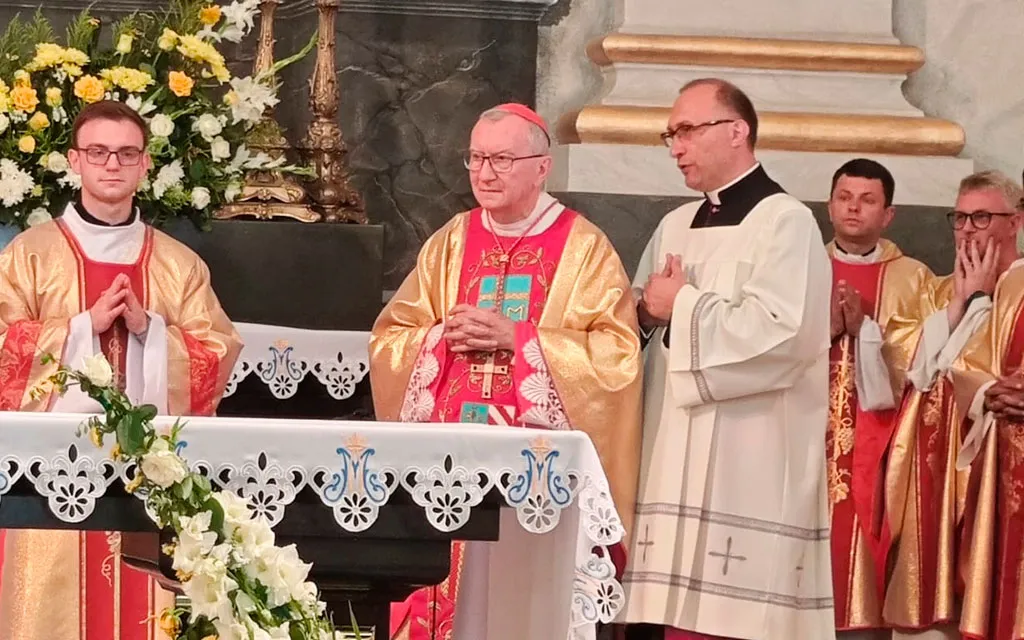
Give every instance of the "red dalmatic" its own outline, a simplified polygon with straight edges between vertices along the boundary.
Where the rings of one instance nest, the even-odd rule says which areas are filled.
[[[831,541],[837,629],[843,630],[881,626],[881,609],[884,598],[886,562],[890,541],[886,520],[883,488],[885,458],[895,425],[895,410],[862,411],[858,402],[855,380],[855,340],[845,334],[833,344],[830,354],[830,411],[827,431],[828,479],[832,528]],[[860,293],[866,317],[876,319],[887,263],[851,264],[833,258],[833,288],[842,280]]]
[[[81,532],[80,561],[80,582],[83,591],[81,601],[82,640],[151,640],[152,635],[147,620],[153,613],[155,589],[151,576],[130,567],[121,560],[119,532]],[[79,262],[83,312],[91,308],[121,274],[127,275],[132,290],[144,309],[148,304],[147,268],[152,249],[152,231],[149,227],[139,257],[134,264],[107,263],[90,260],[82,250],[74,236],[61,224],[62,229]],[[101,350],[113,369],[115,383],[120,390],[125,390],[127,353],[129,333],[122,317],[118,318],[109,329],[98,336]]]

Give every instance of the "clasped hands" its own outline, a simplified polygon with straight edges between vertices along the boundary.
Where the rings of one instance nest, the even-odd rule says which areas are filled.
[[[1018,373],[1000,378],[985,391],[984,410],[994,413],[996,418],[1019,422],[1024,420],[1024,375]]]
[[[657,273],[652,273],[645,284],[638,307],[641,325],[646,327],[667,326],[671,318],[677,294],[687,282],[686,274],[683,268],[680,255],[666,254],[664,269]]]
[[[444,336],[452,352],[457,353],[480,351],[513,350],[515,346],[515,322],[494,309],[481,309],[473,305],[461,304],[452,309],[450,319],[446,322]]]
[[[833,291],[831,303],[831,337],[833,341],[844,333],[857,337],[865,317],[861,296],[858,291],[844,280],[839,280]]]
[[[123,318],[128,331],[137,336],[144,334],[149,328],[149,318],[131,287],[130,279],[123,273],[116,277],[110,287],[103,292],[89,311],[94,335],[99,335],[107,331],[119,317]]]

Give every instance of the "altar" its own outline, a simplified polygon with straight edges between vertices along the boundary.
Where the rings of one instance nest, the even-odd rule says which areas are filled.
[[[189,418],[181,435],[180,452],[194,470],[210,478],[215,485],[243,496],[280,533],[286,531],[300,495],[315,496],[314,505],[337,535],[341,566],[388,565],[389,558],[362,557],[358,549],[376,537],[386,537],[384,516],[393,504],[403,501],[415,505],[399,524],[409,531],[421,525],[455,539],[486,501],[496,498],[501,507],[498,541],[469,543],[486,562],[465,572],[466,589],[455,628],[474,629],[463,637],[508,640],[531,638],[594,639],[598,622],[611,622],[624,604],[608,549],[622,539],[624,532],[595,449],[587,435],[579,431],[553,431],[468,425],[230,418]],[[101,506],[131,480],[133,469],[74,434],[85,416],[69,414],[0,413],[0,527],[99,529]],[[158,429],[170,427],[174,419],[162,417],[156,420]]]

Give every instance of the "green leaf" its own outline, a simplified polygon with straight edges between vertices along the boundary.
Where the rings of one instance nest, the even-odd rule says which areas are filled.
[[[353,628],[353,631],[356,637],[356,640],[362,640],[359,627],[350,601],[348,604],[350,621]]]
[[[144,451],[145,432],[144,425],[138,413],[130,413],[125,415],[118,421],[116,430],[117,440],[122,452],[129,457],[141,455]]]
[[[158,408],[154,405],[148,404],[137,407],[137,411],[141,420],[144,422],[150,422],[158,415]]]
[[[203,510],[208,510],[212,513],[210,530],[216,532],[218,537],[218,542],[223,541],[223,531],[225,515],[223,509],[217,500],[211,497],[203,504]]]
[[[191,165],[189,169],[190,178],[195,182],[202,183],[206,173],[206,163],[204,160],[197,158],[191,162]]]
[[[178,497],[183,500],[188,500],[192,492],[193,484],[192,476],[188,475],[181,482],[176,484],[175,488],[175,492]]]

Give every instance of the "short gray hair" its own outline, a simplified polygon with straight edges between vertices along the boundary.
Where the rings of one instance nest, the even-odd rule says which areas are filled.
[[[965,178],[959,183],[958,196],[967,193],[992,189],[1000,192],[1009,208],[1019,211],[1024,210],[1024,189],[1015,181],[1000,171],[992,170],[973,173]]]
[[[528,142],[531,152],[541,154],[545,154],[549,152],[550,148],[550,141],[548,136],[542,128],[536,124],[524,119],[529,126]],[[485,111],[481,114],[478,120],[486,120],[495,122],[500,121],[508,117],[520,117],[499,108],[493,108]]]

